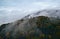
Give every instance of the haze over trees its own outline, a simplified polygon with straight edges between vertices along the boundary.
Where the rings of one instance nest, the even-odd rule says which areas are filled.
[[[29,15],[27,18],[27,16],[24,18],[11,23],[3,24],[0,26],[0,39],[60,39],[60,18],[58,17],[55,18],[55,17],[42,16],[38,16],[29,18]],[[40,13],[40,12],[39,11],[39,13]]]

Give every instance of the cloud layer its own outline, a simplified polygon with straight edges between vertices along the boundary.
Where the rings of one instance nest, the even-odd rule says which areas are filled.
[[[33,13],[31,12],[37,11],[43,9],[49,8],[52,7],[50,8],[60,7],[59,4],[60,4],[60,0],[0,0],[0,24],[4,23],[9,22],[20,19],[21,18],[28,14]]]

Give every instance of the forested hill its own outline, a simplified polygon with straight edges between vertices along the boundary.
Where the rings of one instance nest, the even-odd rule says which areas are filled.
[[[60,19],[54,18],[53,17],[51,18],[44,16],[37,16],[39,17],[35,17],[28,19],[23,19],[16,21],[12,23],[5,24],[1,25],[0,30],[0,39],[31,39],[29,38],[34,39],[60,39]]]

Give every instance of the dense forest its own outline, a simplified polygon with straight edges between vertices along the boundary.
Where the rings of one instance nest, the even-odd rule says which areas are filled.
[[[6,33],[6,30],[4,30],[8,25],[9,27],[9,24],[11,25],[11,23],[10,23],[1,25],[0,28],[0,39],[60,39],[60,19],[58,18],[51,18],[44,16],[37,16],[39,17],[35,17],[28,19],[28,22],[31,23],[29,24],[34,26],[36,23],[36,27],[34,27],[30,29],[25,32],[23,32],[17,31],[15,35],[13,37],[12,33],[15,33],[13,31],[15,30],[11,31],[7,31]],[[19,21],[21,22],[25,21],[23,20],[23,19]],[[17,25],[18,26],[20,23],[17,24]],[[15,29],[17,29],[16,27]],[[32,22],[33,22],[33,23],[32,24]],[[34,23],[35,23],[35,24],[34,25]]]

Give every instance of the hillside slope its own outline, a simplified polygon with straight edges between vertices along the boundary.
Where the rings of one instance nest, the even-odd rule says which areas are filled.
[[[0,39],[60,39],[60,18],[59,18],[59,15],[56,18],[55,15],[51,17],[51,16],[46,16],[39,13],[42,13],[45,12],[46,13],[47,11],[44,10],[44,11],[42,12],[41,11],[24,17],[25,17],[21,19],[11,23],[8,23],[8,24],[3,24],[3,25],[1,25],[1,27],[0,27]],[[50,11],[51,13],[54,13],[55,12],[56,13],[58,11],[54,10],[54,12],[52,12]],[[49,10],[48,10],[49,11]],[[56,11],[56,12],[55,12]]]

